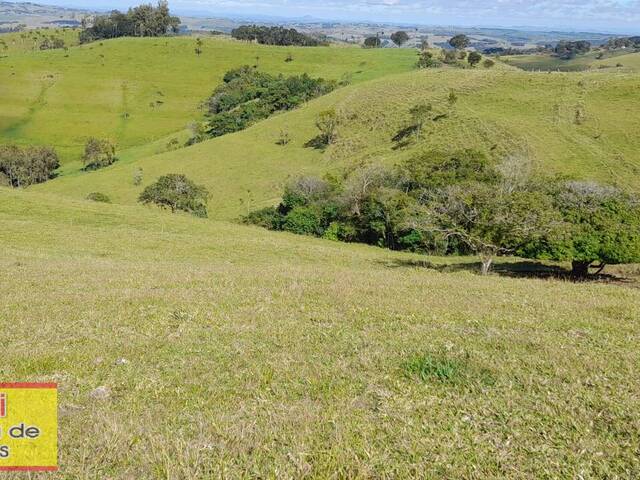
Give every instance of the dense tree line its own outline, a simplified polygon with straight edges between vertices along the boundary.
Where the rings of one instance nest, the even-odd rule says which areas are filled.
[[[325,38],[318,38],[308,35],[302,33],[293,28],[289,29],[279,26],[267,27],[269,26],[245,25],[232,30],[231,34],[233,38],[244,41],[255,42],[266,45],[289,46],[324,46],[329,44]]]
[[[563,41],[558,42],[554,49],[554,53],[559,57],[565,59],[569,59],[573,58],[578,55],[588,53],[591,48],[590,42],[586,41]]]
[[[125,13],[115,10],[109,14],[96,16],[91,27],[87,28],[80,33],[80,42],[85,43],[101,39],[107,39],[127,36],[134,37],[153,37],[162,36],[172,32],[177,32],[180,24],[180,18],[171,15],[166,1],[160,0],[155,8],[152,4],[144,4],[129,10]]]
[[[615,38],[609,39],[607,43],[605,44],[605,48],[611,50],[617,49],[626,48],[640,49],[640,36],[634,36],[630,37],[625,37]]]
[[[24,187],[35,184],[44,182],[54,177],[54,171],[60,166],[58,156],[54,149],[47,147],[29,147],[23,148],[13,145],[0,145],[0,185],[19,187]]]
[[[421,154],[395,168],[369,164],[354,168],[339,176],[300,178],[286,185],[280,206],[253,212],[245,218],[246,222],[273,229],[349,242],[361,242],[397,250],[405,250],[442,255],[475,254],[481,256],[484,273],[488,272],[495,255],[517,255],[527,258],[572,261],[575,275],[585,276],[593,264],[614,264],[640,261],[640,200],[615,188],[587,182],[538,180],[527,175],[527,168],[517,156],[497,165],[478,151],[466,150],[451,153],[436,151]]]
[[[200,128],[200,133],[195,136],[193,142],[203,140],[197,136],[210,137],[216,137],[241,130],[258,121],[267,118],[275,112],[289,110],[307,101],[332,91],[338,84],[334,81],[328,81],[321,78],[314,79],[305,74],[297,76],[285,77],[281,75],[275,76],[262,72],[250,66],[245,66],[228,72],[224,77],[222,85],[217,88],[206,102],[207,114],[207,120]]]

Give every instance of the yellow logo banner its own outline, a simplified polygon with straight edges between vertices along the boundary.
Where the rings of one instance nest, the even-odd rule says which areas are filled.
[[[58,469],[58,447],[57,384],[29,383],[0,383],[0,471],[53,471]]]

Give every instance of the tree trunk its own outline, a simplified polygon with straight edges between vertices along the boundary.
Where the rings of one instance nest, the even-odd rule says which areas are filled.
[[[589,268],[592,262],[582,261],[572,261],[572,277],[583,279],[589,276]]]
[[[491,256],[481,256],[481,260],[482,264],[481,269],[481,273],[484,277],[486,274],[487,276],[490,271],[493,261],[493,257]]]

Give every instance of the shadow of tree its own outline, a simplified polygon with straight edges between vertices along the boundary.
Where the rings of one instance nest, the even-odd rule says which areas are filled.
[[[306,142],[304,145],[305,148],[312,148],[323,151],[329,146],[326,143],[325,138],[323,135],[319,135]]]
[[[589,282],[603,282],[632,285],[640,287],[634,279],[607,274],[590,275],[586,278],[576,278],[571,271],[560,266],[548,265],[531,261],[517,261],[514,262],[495,263],[490,274],[513,278],[556,279],[578,283]],[[412,260],[396,259],[390,262],[379,262],[390,268],[424,268],[444,273],[467,271],[480,275],[481,262],[462,262],[447,264],[439,264],[426,260]]]

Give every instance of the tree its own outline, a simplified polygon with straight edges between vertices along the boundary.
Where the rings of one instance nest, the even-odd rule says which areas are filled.
[[[332,109],[321,112],[316,119],[316,126],[320,132],[320,139],[323,145],[331,145],[335,141],[337,136],[338,118],[336,111],[333,109]]]
[[[470,42],[469,38],[465,35],[464,34],[460,34],[451,38],[448,43],[452,47],[457,50],[461,50],[466,48],[469,46]]]
[[[165,0],[160,0],[156,7],[146,4],[130,9],[125,13],[115,10],[107,15],[98,15],[93,19],[92,26],[83,30],[79,36],[81,44],[97,40],[126,36],[145,37],[155,37],[178,32],[180,23],[180,18],[170,15],[168,4]]]
[[[556,208],[562,216],[565,225],[561,234],[546,238],[528,254],[532,256],[571,262],[573,275],[577,278],[585,278],[588,274],[595,263],[600,272],[607,264],[635,263],[640,261],[640,198],[626,193],[614,187],[601,185],[594,182],[577,182],[573,181],[552,185],[550,193]]]
[[[427,50],[423,50],[418,54],[419,58],[416,66],[419,68],[436,68],[441,66],[441,62],[434,58],[434,54]]]
[[[391,35],[391,40],[399,47],[406,43],[409,39],[409,35],[404,31],[397,31]]]
[[[469,53],[467,60],[470,66],[475,67],[482,59],[482,55],[475,51]]]
[[[381,46],[381,42],[380,38],[376,36],[375,37],[371,36],[373,37],[367,37],[364,41],[364,47],[367,48],[378,48]]]
[[[58,156],[54,149],[50,147],[30,147],[22,148],[12,145],[0,145],[0,173],[4,178],[4,182],[14,187],[24,187],[35,184],[44,182],[54,177],[54,172],[60,165]]]
[[[84,152],[82,158],[85,170],[96,170],[111,165],[117,160],[116,154],[116,148],[114,144],[108,140],[90,137],[86,143]]]
[[[466,245],[471,252],[481,257],[481,274],[488,275],[496,255],[517,254],[526,245],[539,242],[547,233],[555,229],[559,222],[558,217],[548,196],[536,191],[518,191],[509,193],[500,190],[489,184],[473,182],[469,183],[452,184],[434,191],[428,202],[419,208],[410,218],[409,225],[413,228],[426,233],[439,236],[446,240],[454,239]]]
[[[154,203],[162,208],[169,208],[174,213],[179,210],[187,212],[199,217],[207,217],[207,205],[209,194],[207,190],[204,186],[197,185],[182,174],[169,174],[159,178],[156,182],[146,187],[139,197],[138,201],[144,204]]]

